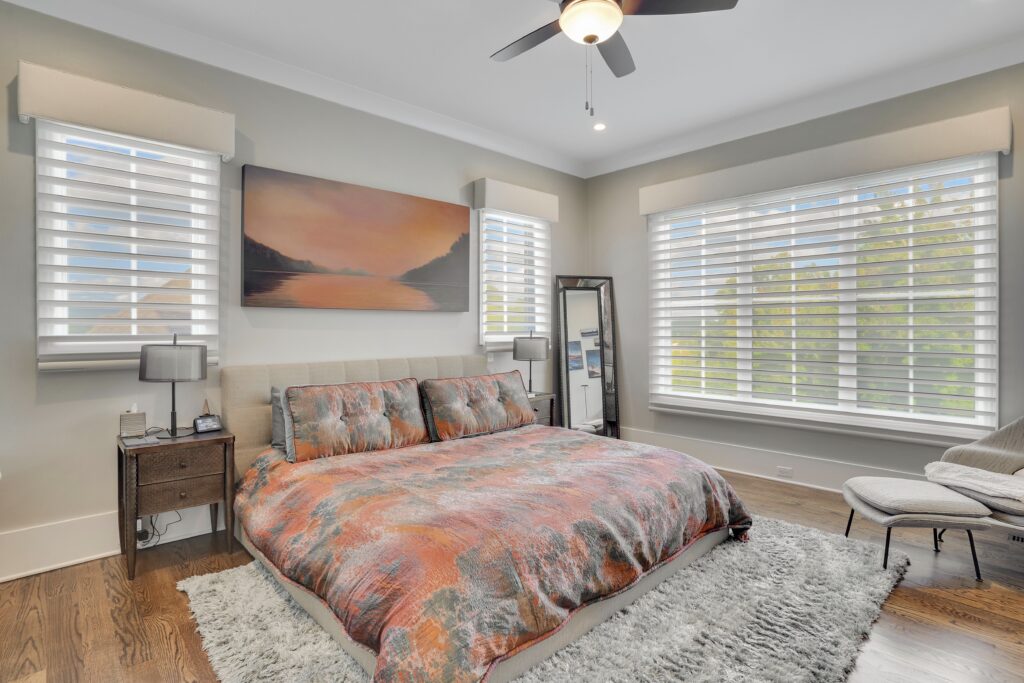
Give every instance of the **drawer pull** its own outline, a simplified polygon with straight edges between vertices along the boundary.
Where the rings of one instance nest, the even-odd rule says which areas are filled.
[[[185,499],[187,496],[187,495],[186,491],[182,491],[178,494],[181,499]]]
[[[186,469],[188,465],[187,464],[186,462],[182,461],[180,462],[179,463],[179,468],[184,469]]]

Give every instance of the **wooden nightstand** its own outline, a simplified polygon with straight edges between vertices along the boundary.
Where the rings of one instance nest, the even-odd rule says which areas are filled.
[[[126,446],[121,438],[117,438],[120,547],[127,560],[128,578],[134,579],[136,552],[136,525],[139,517],[210,504],[212,533],[216,531],[218,503],[224,502],[228,552],[232,552],[234,480],[234,436],[225,431],[161,440],[156,445]]]
[[[557,395],[551,393],[538,393],[528,398],[536,414],[537,423],[549,426],[555,426],[554,417],[554,403]]]

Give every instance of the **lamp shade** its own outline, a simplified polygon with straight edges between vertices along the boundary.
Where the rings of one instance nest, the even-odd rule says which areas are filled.
[[[513,343],[513,360],[520,361],[543,361],[548,359],[548,339],[543,337],[515,337]]]
[[[143,345],[141,348],[139,380],[149,382],[184,382],[205,380],[207,376],[207,350],[205,345],[190,345],[164,344],[162,345]]]

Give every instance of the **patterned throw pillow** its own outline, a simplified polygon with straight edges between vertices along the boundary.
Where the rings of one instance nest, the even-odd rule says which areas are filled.
[[[294,463],[324,457],[396,448],[428,442],[429,438],[420,403],[416,379],[406,379],[398,381],[288,387],[284,393],[292,439],[288,440],[288,459]]]
[[[498,374],[422,381],[419,386],[423,396],[428,425],[434,440],[449,440],[503,431],[534,423],[535,416],[519,371]]]

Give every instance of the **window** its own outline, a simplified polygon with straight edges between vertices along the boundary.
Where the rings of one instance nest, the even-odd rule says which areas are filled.
[[[220,161],[216,154],[171,147],[139,139],[37,120],[37,320],[38,360],[40,369],[81,369],[130,365],[143,343],[167,343],[176,332],[180,343],[201,342],[208,346],[208,359],[217,359]]]
[[[948,161],[684,209],[650,217],[651,289],[651,407],[729,411],[950,436],[975,436],[997,426],[998,218],[998,168],[995,154]]]
[[[549,336],[551,310],[550,301],[550,226],[546,222],[485,209],[480,212],[480,226],[481,264],[480,270],[481,344],[489,346],[508,344],[517,336],[529,336],[531,331],[538,336]]]

